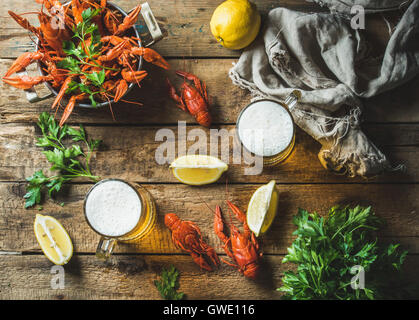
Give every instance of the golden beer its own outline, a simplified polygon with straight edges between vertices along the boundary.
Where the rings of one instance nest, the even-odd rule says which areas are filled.
[[[269,167],[274,166],[285,161],[292,154],[295,144],[295,125],[291,114],[288,110],[293,108],[301,95],[298,91],[294,91],[291,95],[287,97],[284,103],[267,99],[258,100],[250,104],[242,110],[238,118],[236,128],[237,137],[242,146],[249,152],[263,158],[263,165]]]
[[[106,179],[97,183],[90,189],[85,198],[84,205],[84,213],[87,222],[92,229],[101,236],[101,238],[96,253],[98,257],[104,258],[108,258],[111,254],[117,241],[128,242],[134,242],[140,240],[149,234],[155,225],[156,221],[156,209],[154,201],[148,191],[143,187],[137,184],[131,183],[118,179]]]

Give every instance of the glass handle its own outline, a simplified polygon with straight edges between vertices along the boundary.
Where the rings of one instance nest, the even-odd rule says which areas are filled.
[[[109,258],[110,257],[115,246],[117,241],[115,239],[111,239],[102,237],[101,238],[97,247],[96,254],[97,257],[105,260]]]
[[[300,99],[301,97],[301,92],[297,90],[295,90],[286,98],[284,103],[287,105],[289,110],[292,110]]]

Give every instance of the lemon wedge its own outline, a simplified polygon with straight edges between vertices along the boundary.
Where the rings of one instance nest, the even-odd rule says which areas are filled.
[[[37,213],[34,224],[34,231],[38,242],[43,252],[50,261],[57,265],[64,265],[71,259],[73,252],[73,244],[68,234],[62,225],[54,218],[50,216],[44,216]]]
[[[171,166],[174,176],[181,182],[190,185],[203,185],[215,182],[221,177],[222,173],[228,169],[228,165],[219,159],[215,157],[203,155],[187,155],[178,158],[172,162]]]
[[[278,202],[278,193],[276,187],[275,181],[273,180],[267,184],[262,186],[255,191],[249,203],[247,214],[247,223],[251,231],[257,236],[261,235],[267,232],[273,221],[275,217],[277,212]]]

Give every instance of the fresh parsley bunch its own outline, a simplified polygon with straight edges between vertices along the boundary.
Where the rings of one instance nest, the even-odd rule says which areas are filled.
[[[45,148],[43,153],[51,164],[51,170],[57,172],[57,175],[47,177],[42,170],[37,171],[30,177],[26,178],[27,182],[26,190],[27,192],[24,197],[26,199],[25,208],[31,207],[42,202],[42,189],[47,189],[50,198],[54,192],[59,192],[64,183],[78,177],[84,177],[96,182],[99,178],[91,173],[89,166],[89,162],[93,151],[98,149],[102,140],[88,140],[84,129],[82,125],[77,129],[65,125],[61,127],[56,123],[53,116],[46,112],[42,112],[39,117],[38,126],[42,132],[42,136],[37,139],[37,146]],[[67,147],[64,141],[69,140],[75,142],[81,142],[85,144],[87,150],[85,153],[79,144],[73,144]]]
[[[341,300],[354,299],[374,299],[399,298],[403,293],[399,272],[408,251],[400,251],[397,245],[380,246],[374,232],[383,224],[370,209],[358,206],[354,208],[343,207],[332,207],[327,218],[323,218],[316,213],[309,213],[301,208],[292,221],[298,228],[293,234],[297,236],[284,259],[283,263],[289,262],[297,265],[297,272],[289,271],[285,272],[282,280],[283,284],[278,290],[286,293],[284,299],[337,299]],[[353,289],[351,284],[357,273],[352,267],[361,265],[365,272],[365,286]]]
[[[184,292],[177,292],[178,286],[179,286],[178,281],[179,272],[172,264],[168,270],[163,268],[161,275],[161,281],[155,280],[154,283],[160,293],[162,298],[168,300],[181,300],[184,296]]]
[[[91,20],[101,12],[100,8],[95,9],[89,8],[82,12],[83,21],[78,23],[73,29],[73,40],[63,41],[63,50],[68,56],[56,64],[61,69],[69,70],[69,75],[77,76],[87,80],[71,81],[67,90],[66,94],[74,93],[79,91],[87,94],[91,102],[92,106],[97,106],[95,96],[106,91],[102,87],[105,80],[105,69],[116,70],[116,69],[106,67],[95,61],[101,54],[101,50],[103,46],[98,26]],[[87,65],[99,71],[84,72],[82,67]]]

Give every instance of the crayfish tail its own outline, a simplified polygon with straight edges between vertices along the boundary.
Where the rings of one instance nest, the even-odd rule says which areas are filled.
[[[203,256],[195,253],[193,252],[190,253],[195,263],[200,266],[200,268],[204,269],[208,271],[212,271],[212,270],[211,266],[207,263]]]

